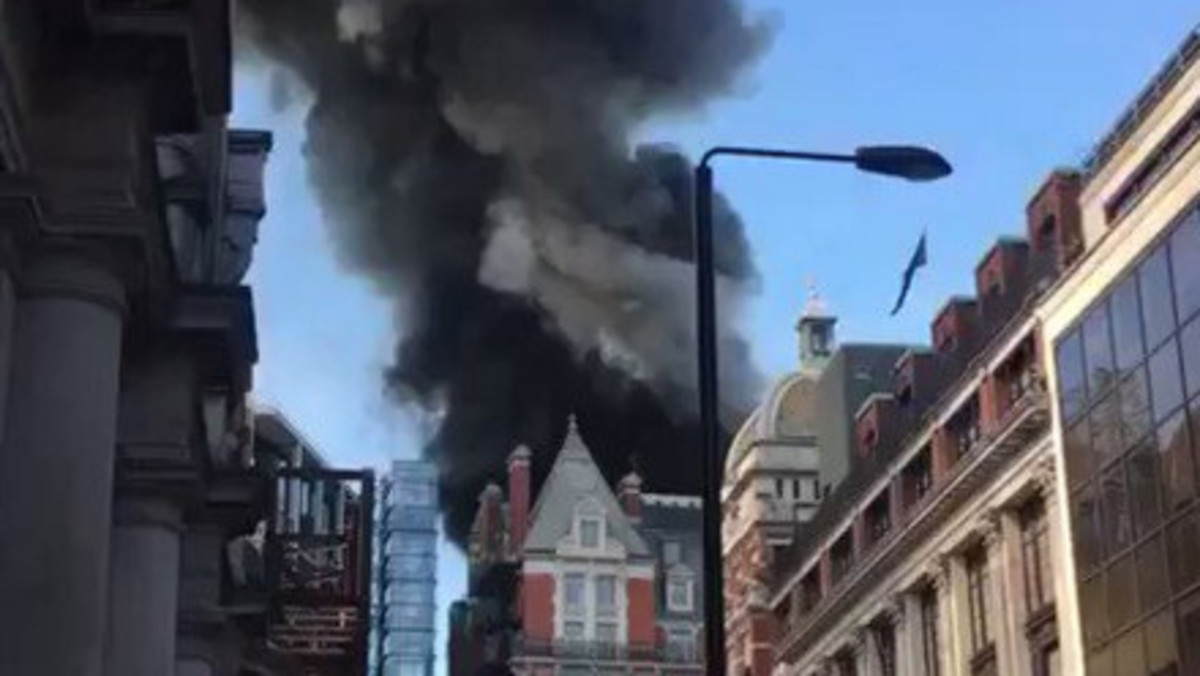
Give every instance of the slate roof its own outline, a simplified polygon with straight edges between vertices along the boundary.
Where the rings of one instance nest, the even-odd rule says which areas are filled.
[[[544,483],[530,517],[531,525],[523,547],[526,552],[554,552],[562,538],[569,533],[573,525],[575,508],[578,503],[589,497],[598,500],[606,516],[608,537],[621,541],[631,557],[649,557],[650,550],[642,537],[632,526],[597,466],[579,433],[576,421],[573,415],[569,422],[568,432],[549,475]]]

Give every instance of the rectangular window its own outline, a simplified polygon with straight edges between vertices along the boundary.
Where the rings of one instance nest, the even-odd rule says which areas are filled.
[[[580,525],[580,547],[587,549],[598,549],[600,546],[600,535],[602,525],[600,519],[594,518],[582,518],[579,523]]]
[[[607,615],[615,613],[617,604],[616,597],[616,578],[611,575],[597,575],[594,580],[594,585],[596,612],[599,615],[603,614]]]
[[[674,576],[668,579],[668,609],[674,612],[688,612],[692,610],[693,606],[693,595],[692,582],[691,578],[678,576]]]
[[[891,530],[890,499],[888,490],[884,490],[878,497],[869,504],[864,515],[866,522],[867,536],[871,545],[878,542]]]
[[[676,540],[665,540],[662,544],[662,553],[664,566],[672,566],[681,562],[681,543]]]
[[[793,479],[792,484],[792,495],[793,499],[798,500],[800,499],[801,495],[800,487],[801,483],[799,479]]]
[[[600,643],[609,644],[615,644],[619,642],[618,637],[618,629],[617,624],[609,622],[598,622],[595,626],[595,640]]]
[[[845,532],[831,547],[830,552],[832,581],[835,585],[843,579],[853,565],[853,549],[852,536],[850,532]]]
[[[964,557],[967,575],[968,601],[970,615],[971,643],[972,653],[976,656],[992,646],[989,623],[990,582],[986,550],[981,544],[969,551]]]
[[[697,646],[695,633],[687,629],[671,628],[668,633],[667,640],[668,653],[675,659],[685,661],[690,661],[696,659],[697,653]]]
[[[1073,421],[1086,410],[1086,388],[1084,374],[1082,340],[1079,330],[1077,329],[1060,341],[1056,350],[1056,356],[1061,412],[1065,420]]]
[[[1049,570],[1048,529],[1044,503],[1039,499],[1028,503],[1021,508],[1019,515],[1023,574],[1027,616],[1033,616],[1048,606],[1053,601],[1053,580],[1048,577]]]
[[[573,621],[564,623],[563,637],[569,641],[583,641],[585,637],[584,633],[585,629],[583,622],[575,622]]]
[[[921,626],[922,654],[924,666],[924,673],[929,676],[939,676],[941,672],[940,667],[940,649],[938,595],[936,588],[931,585],[925,588],[920,594],[919,599]]]
[[[581,573],[569,573],[564,576],[564,596],[566,612],[570,614],[578,614],[584,611],[585,602],[584,598],[585,576]]]

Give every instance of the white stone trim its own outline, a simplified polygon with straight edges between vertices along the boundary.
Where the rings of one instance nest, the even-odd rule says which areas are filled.
[[[651,493],[642,493],[643,505],[666,507],[687,508],[702,509],[702,499],[699,497],[682,495]]]

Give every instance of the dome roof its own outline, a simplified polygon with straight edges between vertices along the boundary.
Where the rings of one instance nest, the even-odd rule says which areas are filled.
[[[813,434],[815,410],[810,403],[814,395],[815,379],[811,373],[797,372],[785,377],[772,387],[764,401],[745,421],[733,441],[727,454],[726,475],[731,481],[734,469],[754,444],[766,440],[780,440]]]

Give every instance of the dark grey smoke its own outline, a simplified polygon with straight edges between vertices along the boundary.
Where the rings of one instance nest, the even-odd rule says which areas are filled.
[[[399,342],[386,381],[395,397],[445,416],[425,452],[440,463],[450,533],[461,540],[484,481],[501,476],[506,454],[520,441],[535,448],[535,472],[544,472],[569,410],[576,410],[600,464],[612,478],[636,462],[653,490],[696,491],[692,285],[688,160],[667,147],[630,147],[637,126],[658,114],[688,111],[732,89],[742,68],[766,46],[768,27],[748,19],[736,0],[240,0],[239,27],[250,48],[280,66],[313,97],[307,123],[309,173],[345,263],[370,277],[395,303]],[[732,327],[742,298],[757,280],[738,216],[720,199],[717,218],[723,311],[722,368],[724,408],[747,411],[759,384],[744,341]]]

